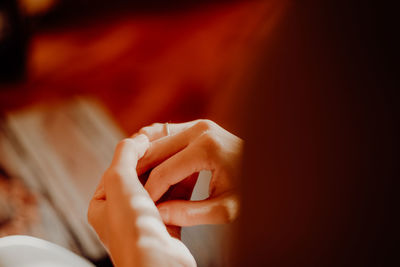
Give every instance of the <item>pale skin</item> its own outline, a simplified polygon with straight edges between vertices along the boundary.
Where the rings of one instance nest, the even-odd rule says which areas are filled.
[[[120,142],[117,147],[110,167],[104,174],[89,206],[88,215],[89,221],[108,250],[115,265],[119,267],[132,266],[197,266],[187,247],[180,240],[180,226],[223,223],[231,222],[238,216],[239,200],[236,190],[236,180],[244,141],[210,121],[204,119],[185,123],[168,125],[169,135],[167,133],[165,124],[155,124],[142,128],[137,134]],[[212,178],[209,188],[210,196],[206,200],[194,201],[189,200],[200,170],[211,170]],[[149,174],[144,187],[138,177]]]

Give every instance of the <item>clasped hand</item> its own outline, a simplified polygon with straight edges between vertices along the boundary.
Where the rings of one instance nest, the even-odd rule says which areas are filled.
[[[155,124],[143,128],[131,138],[125,139],[118,144],[111,165],[103,176],[89,206],[88,219],[109,252],[113,261],[116,266],[162,266],[169,265],[196,266],[195,261],[187,248],[180,240],[180,226],[221,223],[229,222],[237,217],[239,205],[238,195],[236,191],[236,182],[242,151],[243,141],[211,121],[205,119],[179,124],[169,124],[169,136],[164,124]],[[212,177],[209,187],[209,198],[199,201],[189,201],[200,170],[211,170]],[[148,174],[144,187],[138,178]]]

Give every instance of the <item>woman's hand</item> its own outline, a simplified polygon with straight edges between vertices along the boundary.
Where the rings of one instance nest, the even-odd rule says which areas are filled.
[[[236,187],[236,179],[238,175],[240,162],[242,153],[243,141],[239,138],[225,130],[212,121],[206,120],[197,120],[192,122],[177,124],[161,124],[157,123],[141,129],[138,134],[145,134],[151,142],[148,150],[138,163],[137,170],[140,175],[151,170],[145,188],[155,203],[174,185],[178,185],[187,180],[186,178],[202,170],[212,170],[212,177],[209,187],[209,198],[201,201],[175,200],[164,201],[164,196],[161,203],[157,206],[165,224],[170,225],[187,226],[201,224],[207,224],[224,223],[232,221],[238,215],[239,202]]]
[[[142,157],[149,145],[149,139],[144,135],[139,135],[133,138],[128,138],[120,142],[117,147],[111,165],[104,175],[91,201],[88,212],[89,221],[108,250],[115,265],[119,267],[130,266],[195,266],[196,264],[193,257],[183,243],[169,234],[152,199],[139,181],[136,171],[137,160]],[[172,233],[178,236],[180,231],[176,228],[172,228]]]

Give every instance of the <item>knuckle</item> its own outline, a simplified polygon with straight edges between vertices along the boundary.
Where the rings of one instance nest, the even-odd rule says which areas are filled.
[[[128,145],[131,145],[134,141],[132,139],[126,138],[124,139],[123,139],[120,141],[119,142],[117,145],[117,149],[121,149]]]
[[[234,197],[229,197],[225,199],[224,199],[221,204],[221,208],[223,209],[222,216],[222,218],[225,223],[229,223],[234,221],[238,216],[239,210],[239,206],[238,199]]]
[[[157,123],[152,123],[150,126],[151,128],[158,127],[162,126],[164,124],[160,123],[156,122]]]
[[[153,247],[158,245],[158,240],[153,239],[148,237],[144,237],[143,236],[139,237],[136,243],[136,245],[139,249],[146,250],[154,249],[155,248]]]
[[[213,154],[221,148],[221,145],[219,139],[216,135],[211,132],[206,132],[202,135],[201,139],[202,143],[206,149],[206,151],[211,153]]]
[[[184,219],[189,217],[190,213],[189,214],[189,209],[185,206],[180,207],[179,209],[175,209],[177,213],[177,217],[181,219],[180,220]]]
[[[163,124],[161,123],[152,123],[151,125],[143,127],[137,132],[140,134],[145,134],[146,136],[150,136],[150,135],[155,132],[154,131],[158,129],[158,130],[162,128],[163,126]]]
[[[150,127],[152,126],[148,126],[141,128],[138,133],[141,134],[149,135],[150,133]]]
[[[104,174],[105,180],[106,181],[111,181],[111,180],[115,183],[120,181],[125,174],[126,176],[126,170],[122,169],[124,168],[114,167],[109,167]]]
[[[209,132],[204,132],[201,136],[198,141],[199,141],[198,145],[199,143],[198,149],[201,156],[206,163],[206,164],[210,166],[214,165],[214,161],[218,161],[218,156],[220,152],[221,146],[218,140],[215,136],[215,135]]]
[[[196,127],[201,131],[206,131],[211,130],[214,126],[215,123],[210,120],[206,119],[202,119],[200,120],[196,123]]]

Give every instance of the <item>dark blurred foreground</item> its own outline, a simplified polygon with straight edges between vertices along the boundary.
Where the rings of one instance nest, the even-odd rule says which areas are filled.
[[[378,3],[372,4],[343,1],[294,1],[280,24],[266,42],[264,57],[259,61],[260,69],[256,76],[250,79],[248,86],[254,89],[249,96],[243,131],[247,144],[242,183],[244,205],[242,217],[237,229],[237,266],[398,266],[398,224],[395,219],[398,212],[397,190],[394,183],[398,177],[398,120],[394,110],[398,104],[395,68],[397,64],[395,57],[396,52],[393,7]]]

